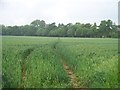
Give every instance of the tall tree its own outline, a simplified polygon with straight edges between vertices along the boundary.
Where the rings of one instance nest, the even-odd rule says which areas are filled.
[[[45,28],[45,24],[46,25],[44,20],[39,21],[41,20],[35,20],[31,22],[31,25],[38,28]]]

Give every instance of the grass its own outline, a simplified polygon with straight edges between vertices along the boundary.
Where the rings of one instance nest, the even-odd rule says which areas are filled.
[[[104,88],[108,88],[118,87],[118,52],[117,39],[74,39],[69,41],[68,39],[63,39],[59,45],[58,46],[58,50],[59,54],[60,54],[64,57],[66,61],[69,65],[69,67],[71,67],[81,83],[81,85],[79,86],[94,88],[100,88],[98,87]],[[72,43],[74,44],[69,44]]]
[[[16,88],[20,87],[29,88],[40,88],[44,87],[53,88],[59,88],[72,87],[70,84],[70,79],[64,69],[60,61],[63,57],[65,61],[73,71],[77,78],[80,83],[80,87],[99,88],[117,88],[118,86],[118,50],[117,46],[118,44],[117,39],[107,38],[59,38],[61,39],[50,37],[32,37],[22,36],[24,37],[18,36],[19,37],[13,36],[3,36],[3,40],[2,57],[2,67],[3,83],[3,87],[9,87]],[[25,77],[23,80],[23,76]],[[23,69],[24,73],[22,71]]]
[[[9,37],[11,39],[8,39],[8,37],[4,37],[3,38],[3,75],[3,87],[9,87],[16,88],[21,87],[21,83],[22,84],[24,85],[22,87],[26,88],[30,88],[49,87],[68,87],[69,85],[69,79],[61,64],[60,63],[59,59],[51,47],[53,39],[50,39],[50,41],[47,39],[45,39],[41,40],[40,38],[36,38],[36,42],[37,44],[34,43],[35,38],[33,39],[26,37],[23,39],[20,39],[24,37],[16,37],[16,39],[15,41],[15,37]],[[25,69],[26,76],[25,74],[26,80],[23,81],[22,78],[22,69]],[[23,44],[20,43],[22,41]],[[46,40],[47,40],[49,41],[47,42]],[[5,41],[6,39],[6,42],[4,42]],[[32,44],[29,43],[31,42]],[[23,42],[24,39],[24,43]],[[40,40],[37,40],[38,39]],[[18,41],[19,39],[19,42]],[[28,41],[30,42],[27,42]],[[9,42],[11,43],[8,43]],[[4,44],[5,43],[7,44]]]

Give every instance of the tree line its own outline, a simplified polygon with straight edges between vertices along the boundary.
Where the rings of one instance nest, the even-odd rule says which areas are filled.
[[[14,26],[9,26],[1,25],[2,29],[2,33],[0,34],[5,35],[22,36],[43,36],[60,37],[96,37],[94,38],[98,37],[98,38],[102,37],[117,38],[118,36],[118,28],[120,28],[120,26],[118,25],[117,25],[110,20],[104,20],[100,22],[100,25],[95,24],[97,23],[92,24],[88,23],[85,24],[77,22],[75,24],[69,23],[65,25],[64,24],[60,24],[56,25],[56,23],[46,24],[44,20],[35,20],[31,22],[30,25]]]

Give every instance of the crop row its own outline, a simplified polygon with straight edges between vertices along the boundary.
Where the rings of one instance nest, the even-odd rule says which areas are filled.
[[[20,46],[12,47],[7,47],[3,48],[3,87],[22,88],[32,88],[49,87],[68,87],[69,85],[69,79],[60,62],[60,58],[56,55],[51,47],[51,45],[41,46],[36,48],[32,47],[18,47]],[[23,72],[26,74],[23,77]],[[25,70],[23,71],[22,70],[23,68]],[[24,78],[24,79],[21,78],[25,77]]]
[[[2,79],[3,87],[6,88],[10,88],[8,87],[15,88],[22,88],[20,87],[29,88],[40,88],[44,87],[51,88],[60,87],[58,88],[65,87],[71,87],[70,83],[70,79],[65,71],[61,62],[60,62],[62,58],[65,61],[76,76],[78,81],[80,82],[79,86],[81,87],[100,88],[111,88],[118,87],[118,56],[117,40],[115,39],[92,39],[64,38],[58,39],[54,38],[26,37],[4,37],[2,52]]]
[[[78,79],[81,83],[80,86],[82,87],[97,88],[101,87],[102,88],[109,88],[118,87],[118,50],[116,41],[112,40],[103,40],[99,41],[100,40],[93,42],[92,40],[88,40],[88,42],[82,41],[76,41],[76,43],[74,39],[74,41],[66,40],[61,40],[61,41],[57,46],[57,50],[61,57],[64,57],[64,59],[69,66],[74,72]],[[69,44],[73,42],[74,42],[72,46],[72,44]],[[112,41],[112,44],[111,42]]]

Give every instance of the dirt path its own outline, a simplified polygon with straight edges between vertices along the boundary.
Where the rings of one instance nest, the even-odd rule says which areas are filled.
[[[65,62],[63,58],[61,58],[61,62],[63,65],[64,69],[68,75],[70,79],[70,84],[71,84],[73,88],[79,88],[79,82],[78,82],[76,77],[74,73]],[[56,46],[58,42],[56,44],[55,42],[54,49],[54,51],[57,47]],[[59,37],[58,39],[60,40]]]
[[[79,88],[79,82],[78,82],[76,77],[74,73],[73,72],[69,67],[64,61],[65,60],[61,60],[61,64],[62,63],[64,68],[68,75],[71,81],[70,80],[70,84],[71,84],[73,88]]]
[[[27,69],[26,62],[28,61],[26,61],[29,56],[34,49],[35,48],[30,48],[26,50],[21,54],[23,54],[22,59],[20,63],[21,67],[21,79],[20,86],[17,88],[25,88],[25,82],[27,78]]]
[[[21,70],[21,83],[19,87],[20,88],[24,88],[25,87],[24,84],[26,80],[26,70],[25,65],[22,65]]]

